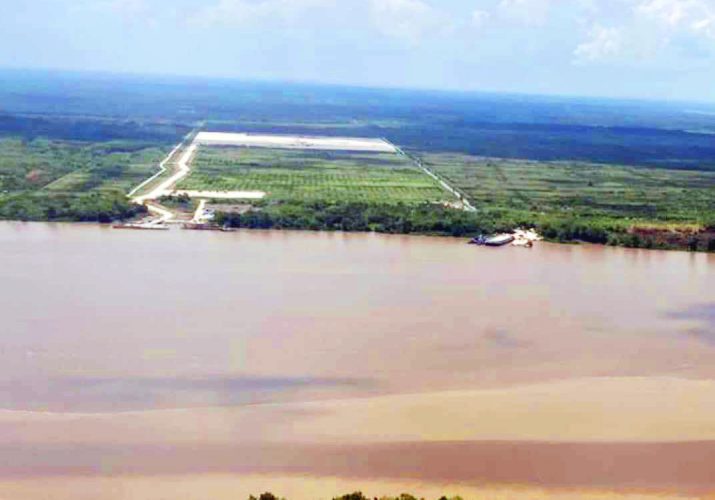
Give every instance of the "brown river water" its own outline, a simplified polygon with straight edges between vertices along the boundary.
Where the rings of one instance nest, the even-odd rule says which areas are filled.
[[[542,244],[532,249],[484,249],[446,238],[283,232],[120,231],[98,226],[0,223],[0,499],[234,499],[267,490],[298,500],[325,498],[359,488],[372,497],[409,491],[429,497],[458,493],[468,499],[585,498],[712,498],[715,484],[715,255]]]

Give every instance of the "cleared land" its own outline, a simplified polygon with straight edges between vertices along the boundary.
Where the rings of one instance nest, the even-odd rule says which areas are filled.
[[[567,162],[551,163],[528,161],[493,159],[451,154],[427,154],[423,156],[425,163],[463,191],[478,208],[505,211],[536,218],[546,215],[625,218],[671,223],[696,224],[706,215],[715,211],[715,172],[674,170]]]
[[[174,191],[172,195],[179,196],[185,195],[191,198],[213,199],[236,200],[252,200],[263,199],[267,194],[261,191],[183,191]]]
[[[418,203],[442,201],[450,199],[450,195],[440,188],[436,182],[418,169],[407,159],[392,153],[376,153],[336,151],[324,151],[260,148],[238,148],[234,147],[204,148],[199,149],[192,165],[192,172],[176,186],[181,191],[265,192],[269,201],[356,201],[398,203]]]
[[[395,153],[397,148],[382,139],[364,138],[306,136],[286,135],[259,135],[244,133],[202,132],[197,135],[196,142],[201,145],[222,146],[232,146],[278,148],[318,150],[351,151],[387,152]]]

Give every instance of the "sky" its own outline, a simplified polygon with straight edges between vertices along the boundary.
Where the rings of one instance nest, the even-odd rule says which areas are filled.
[[[249,80],[283,80],[370,86],[684,100],[715,102],[715,0],[190,0],[0,0],[0,67],[32,69],[39,68],[235,78]]]

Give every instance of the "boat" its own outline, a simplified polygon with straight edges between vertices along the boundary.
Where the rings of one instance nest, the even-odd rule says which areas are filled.
[[[496,235],[485,239],[484,245],[494,247],[498,247],[506,245],[513,242],[515,239],[514,235],[505,233],[503,234]]]
[[[221,231],[222,229],[221,227],[215,224],[209,223],[191,222],[187,222],[182,224],[182,229],[192,230],[215,231]]]
[[[475,245],[484,245],[486,241],[486,237],[484,235],[480,235],[468,241],[468,244]]]
[[[168,226],[161,224],[146,224],[129,223],[125,224],[116,224],[112,226],[115,229],[138,230],[168,230],[169,228]]]

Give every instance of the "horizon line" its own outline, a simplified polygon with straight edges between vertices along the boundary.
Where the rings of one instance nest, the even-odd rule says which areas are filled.
[[[715,101],[690,100],[675,98],[632,96],[611,96],[570,93],[549,93],[527,92],[484,89],[439,88],[428,86],[378,85],[302,79],[243,77],[224,75],[206,75],[178,73],[75,69],[50,67],[25,67],[0,65],[0,72],[13,73],[43,73],[48,74],[104,77],[115,76],[130,78],[180,80],[221,81],[247,84],[309,86],[381,91],[447,94],[540,99],[567,100],[584,100],[656,104],[669,106],[678,105],[699,105],[715,108]]]

